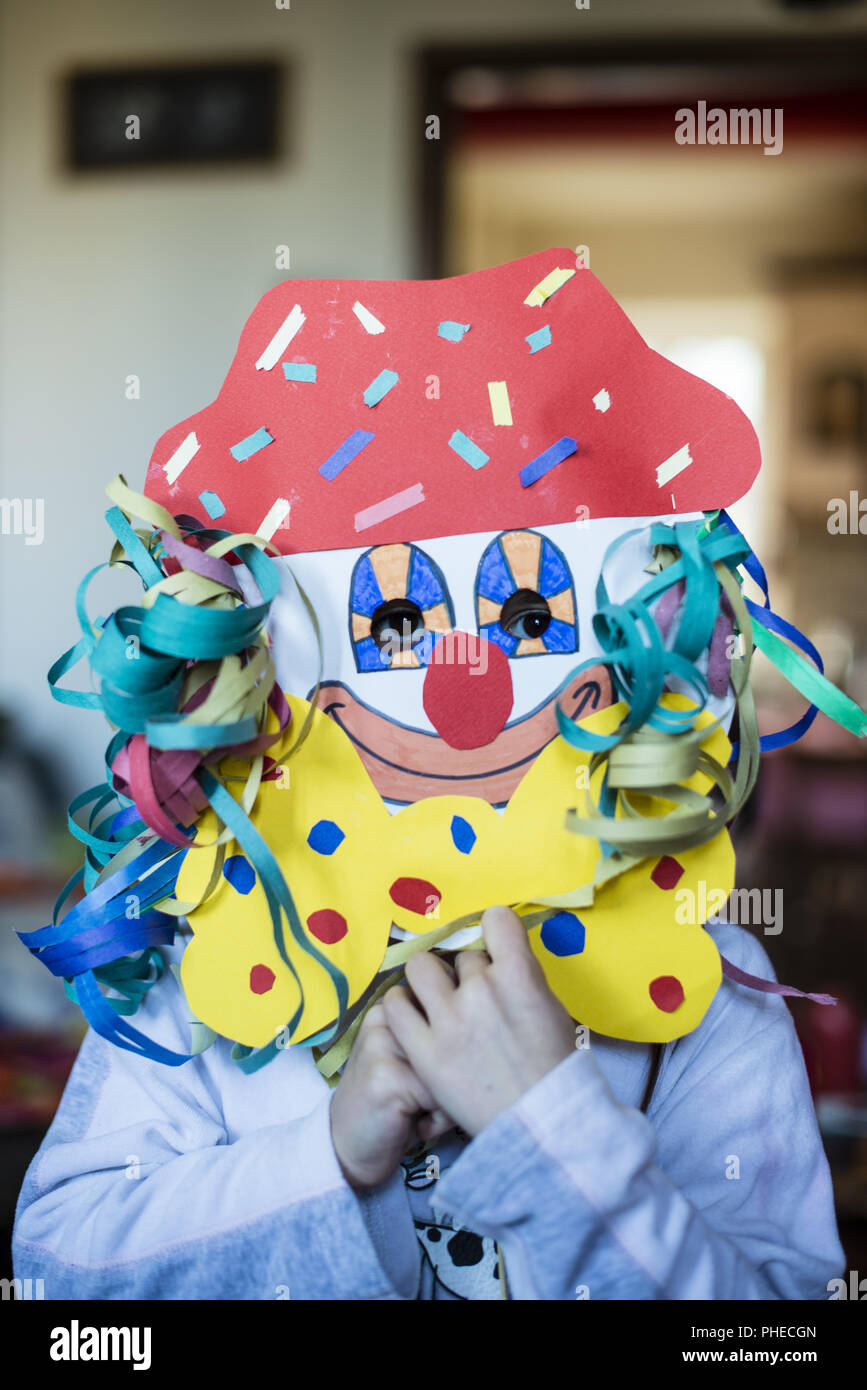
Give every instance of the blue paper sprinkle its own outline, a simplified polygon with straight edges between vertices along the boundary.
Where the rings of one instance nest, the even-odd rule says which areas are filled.
[[[551,330],[549,324],[526,336],[526,341],[530,347],[531,355],[551,344]]]
[[[567,457],[577,452],[577,442],[568,436],[564,436],[520,470],[520,478],[523,486],[528,487],[544,476]]]
[[[245,895],[249,893],[255,885],[256,877],[255,872],[252,866],[243,854],[238,854],[228,858],[225,862],[223,868],[223,874],[226,879],[237,892]]]
[[[199,495],[199,499],[211,519],[217,519],[225,513],[226,508],[217,494],[213,491],[205,490]]]
[[[449,446],[472,467],[478,469],[488,462],[489,456],[466,435],[460,430],[456,430],[449,441]]]
[[[574,913],[564,911],[549,918],[543,923],[541,930],[541,940],[544,947],[552,954],[559,957],[581,954],[585,947],[585,926]]]
[[[326,461],[320,466],[319,471],[322,476],[329,480],[336,478],[342,471],[375,437],[374,433],[359,429],[352,433]]]
[[[315,383],[317,379],[317,369],[316,364],[292,362],[283,362],[282,366],[285,379],[291,381],[309,383]]]
[[[470,823],[462,817],[454,815],[451,821],[451,835],[455,846],[462,854],[469,854],[478,838]]]
[[[399,379],[398,373],[385,368],[366,389],[363,394],[364,403],[369,407],[375,406],[397,383]]]
[[[459,342],[472,325],[468,324],[463,324],[453,321],[442,321],[438,327],[438,336],[448,341]]]
[[[320,820],[313,826],[308,835],[307,840],[308,845],[316,852],[323,855],[329,855],[333,854],[345,838],[344,833],[335,822],[328,820]]]
[[[272,442],[273,438],[265,428],[261,428],[231,447],[230,451],[234,458],[240,462],[245,460]]]

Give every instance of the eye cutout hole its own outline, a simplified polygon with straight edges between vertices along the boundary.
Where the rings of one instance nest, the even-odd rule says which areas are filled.
[[[504,602],[500,615],[499,621],[502,628],[511,635],[517,638],[530,640],[540,638],[548,629],[552,616],[549,604],[538,592],[528,589],[519,589]]]
[[[377,607],[371,618],[371,636],[381,649],[387,649],[393,653],[410,651],[424,638],[426,631],[422,610],[417,604],[405,597],[385,602]]]

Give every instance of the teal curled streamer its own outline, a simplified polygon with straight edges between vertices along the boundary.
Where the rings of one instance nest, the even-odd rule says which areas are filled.
[[[112,1001],[115,1012],[122,1016],[128,1016],[136,1012],[147,992],[163,977],[165,970],[163,959],[158,950],[152,947],[135,957],[122,957],[104,966],[98,967],[93,972],[99,983],[114,990],[121,997]],[[67,996],[73,1002],[78,1003],[75,991],[74,980],[64,980],[64,989]]]
[[[570,745],[591,753],[604,764],[598,802],[600,814],[614,821],[617,813],[619,776],[614,778],[605,755],[640,737],[642,729],[651,729],[675,739],[689,735],[709,701],[707,677],[694,664],[709,644],[720,605],[720,584],[713,565],[722,562],[734,569],[750,551],[742,536],[720,531],[702,532],[695,520],[673,524],[652,523],[648,538],[657,555],[666,555],[669,563],[659,563],[659,572],[624,602],[615,603],[610,600],[605,577],[607,564],[617,549],[644,529],[636,527],[611,543],[604,554],[596,589],[597,610],[592,624],[603,654],[579,665],[559,687],[558,696],[584,671],[598,664],[608,665],[616,698],[626,703],[626,713],[615,733],[608,735],[593,733],[565,714],[557,700],[555,708],[559,733]],[[668,647],[650,607],[665,591],[682,582],[684,590],[679,623]],[[681,681],[692,694],[693,706],[683,711],[666,708],[660,701],[672,678]],[[618,851],[604,838],[599,838],[603,859],[611,859]]]
[[[165,576],[153,556],[143,544],[127,517],[119,506],[114,505],[105,514],[107,521],[142,580],[146,588],[162,580]]]
[[[719,603],[719,587],[713,564],[722,561],[734,568],[750,550],[743,537],[715,531],[699,538],[695,521],[673,524],[656,523],[649,528],[652,546],[676,548],[678,556],[623,603],[611,603],[605,580],[605,568],[615,551],[643,528],[635,528],[612,542],[605,552],[596,589],[597,610],[592,624],[603,653],[578,665],[560,685],[558,696],[583,672],[600,663],[609,667],[616,698],[627,703],[627,713],[614,735],[601,735],[582,728],[556,704],[559,733],[571,746],[594,753],[610,751],[644,726],[673,734],[691,730],[710,697],[706,679],[693,663],[709,642]],[[686,593],[679,627],[670,648],[666,647],[649,605],[680,580],[685,581]],[[666,709],[660,702],[670,676],[684,681],[694,692],[695,706],[686,712]]]

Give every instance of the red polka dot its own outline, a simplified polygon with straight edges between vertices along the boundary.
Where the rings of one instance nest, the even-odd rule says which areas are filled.
[[[321,909],[309,915],[306,924],[309,930],[314,937],[325,944],[334,944],[339,941],[347,934],[348,926],[345,918],[338,911],[331,909]]]
[[[439,904],[441,897],[439,890],[430,882],[419,878],[403,877],[394,881],[389,890],[390,897],[396,905],[414,913],[425,915],[435,910]]]
[[[651,880],[654,884],[662,889],[667,890],[674,888],[685,872],[683,867],[674,857],[664,856],[658,861],[651,874]]]
[[[250,990],[256,994],[264,994],[271,990],[276,978],[274,972],[264,964],[257,964],[250,970]]]
[[[649,993],[654,1004],[663,1012],[672,1013],[680,1007],[685,997],[683,987],[680,981],[674,976],[661,976],[654,979],[649,986]]]

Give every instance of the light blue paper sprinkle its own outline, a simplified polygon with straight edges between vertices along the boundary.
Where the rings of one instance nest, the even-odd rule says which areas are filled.
[[[456,430],[449,441],[449,446],[473,468],[478,469],[488,462],[489,456],[466,435],[461,430]]]
[[[472,325],[468,324],[463,324],[453,321],[444,321],[439,324],[437,332],[440,337],[448,341],[459,342]]]
[[[291,381],[309,383],[315,383],[317,378],[317,366],[309,363],[283,362],[282,366],[285,379]]]
[[[199,495],[199,499],[211,519],[216,519],[225,514],[226,508],[219,497],[214,491],[206,490]]]
[[[252,434],[243,439],[229,449],[235,460],[242,462],[272,442],[273,438],[265,428],[263,426]]]
[[[385,368],[366,389],[363,394],[364,403],[369,407],[375,406],[397,383],[399,379],[398,373]]]
[[[526,341],[530,347],[531,355],[542,349],[551,343],[551,332],[550,325],[546,325],[526,336]]]

